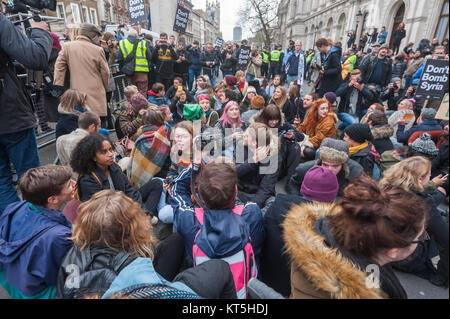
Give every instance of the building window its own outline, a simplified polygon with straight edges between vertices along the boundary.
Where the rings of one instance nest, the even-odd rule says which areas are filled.
[[[83,22],[90,23],[89,15],[88,10],[88,8],[84,6],[83,5],[81,10],[82,16],[82,18]]]
[[[449,20],[449,2],[450,1],[446,0],[443,5],[441,11],[438,24],[435,32],[435,36],[434,37],[438,39],[439,43],[440,42],[444,41],[442,40],[448,38]]]
[[[77,4],[71,3],[72,19],[74,24],[75,23],[81,23],[81,21],[79,7]]]
[[[98,25],[97,14],[97,13],[96,9],[92,8],[90,8],[90,10],[91,20],[92,24]]]
[[[64,19],[66,18],[65,15],[65,10],[64,3],[58,2],[57,5],[57,14],[58,18]]]

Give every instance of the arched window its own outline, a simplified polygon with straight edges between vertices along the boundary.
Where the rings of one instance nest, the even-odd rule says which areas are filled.
[[[449,0],[446,0],[443,4],[440,15],[436,30],[433,38],[437,38],[440,44],[444,39],[448,38],[449,20]]]
[[[400,23],[404,21],[403,20],[405,12],[405,4],[402,0],[402,3],[397,12],[394,18],[394,22],[393,27],[390,34],[393,35],[396,30],[397,30]],[[392,47],[394,38],[395,37],[391,36],[390,43],[390,47]]]

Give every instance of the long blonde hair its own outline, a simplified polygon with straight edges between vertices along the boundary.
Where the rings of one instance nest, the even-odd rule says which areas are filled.
[[[103,190],[93,195],[90,200],[81,204],[79,208],[79,214],[73,227],[72,235],[70,239],[82,250],[88,246],[105,246],[109,248],[134,254],[137,257],[151,258],[153,261],[154,252],[157,242],[152,233],[152,226],[149,217],[144,213],[139,204],[127,196],[122,192],[115,192],[111,190]]]
[[[380,182],[380,184],[385,185],[389,185],[399,187],[403,189],[408,191],[415,190],[420,191],[424,191],[424,188],[420,182],[420,178],[422,178],[430,172],[431,168],[431,162],[424,157],[420,156],[414,156],[401,161],[390,168],[384,173],[384,177]]]
[[[69,113],[78,113],[75,109],[76,106],[80,106],[84,109],[86,109],[86,104],[87,94],[79,91],[75,89],[68,89],[60,98],[60,106],[61,110],[62,110]]]

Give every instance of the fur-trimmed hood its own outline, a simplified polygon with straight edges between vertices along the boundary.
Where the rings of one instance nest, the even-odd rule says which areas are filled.
[[[339,249],[328,247],[324,242],[324,238],[315,231],[315,222],[320,219],[334,214],[333,204],[313,203],[306,203],[299,206],[293,206],[286,216],[283,226],[283,234],[286,250],[292,262],[291,279],[292,287],[299,291],[299,295],[314,296],[320,295],[337,299],[376,299],[388,297],[381,289],[369,289],[366,285],[367,274],[361,271],[359,267],[348,258],[343,255]],[[303,285],[297,285],[299,280],[306,280]]]
[[[386,125],[380,125],[374,126],[371,130],[372,135],[375,140],[378,139],[386,139],[391,137],[394,133],[394,128],[388,124]]]

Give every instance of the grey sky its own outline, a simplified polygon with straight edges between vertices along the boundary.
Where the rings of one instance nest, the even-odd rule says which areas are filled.
[[[221,30],[225,41],[232,40],[233,38],[233,29],[236,24],[238,20],[237,14],[240,6],[241,0],[221,0]],[[206,0],[190,0],[194,4],[194,8],[199,8],[205,10],[206,8]]]

